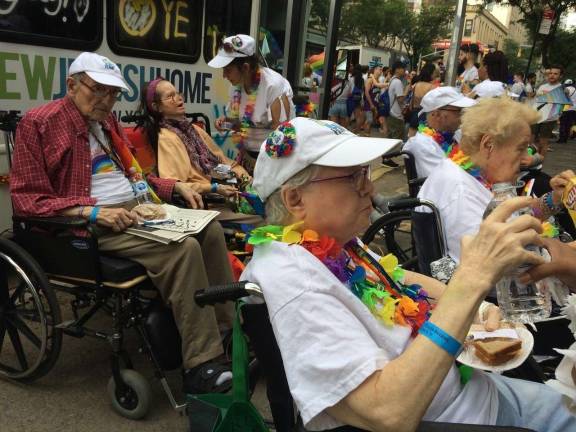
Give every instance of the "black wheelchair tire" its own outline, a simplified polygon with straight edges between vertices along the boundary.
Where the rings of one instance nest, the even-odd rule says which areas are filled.
[[[136,400],[133,406],[119,399],[127,395],[118,395],[116,389],[116,383],[113,376],[109,380],[107,390],[114,410],[123,417],[135,420],[141,419],[149,412],[151,404],[151,389],[148,381],[143,375],[136,371],[131,369],[123,369],[119,371],[122,379],[128,387],[130,393],[129,397]]]
[[[362,242],[369,246],[371,245],[379,234],[383,233],[384,243],[386,247],[386,253],[392,253],[398,258],[399,262],[405,269],[417,271],[417,257],[412,238],[410,241],[410,248],[407,249],[400,244],[397,235],[400,224],[407,221],[411,221],[412,215],[412,210],[400,210],[388,213],[379,218],[371,224],[362,237]],[[376,248],[374,252],[379,252]]]
[[[32,322],[37,318],[45,332],[41,341],[40,355],[33,365],[29,365],[21,371],[14,370],[6,365],[2,360],[2,349],[6,344],[0,344],[0,376],[22,382],[30,382],[40,378],[50,371],[59,357],[62,344],[62,330],[55,327],[61,322],[61,314],[56,295],[44,272],[35,259],[19,245],[5,238],[0,238],[0,267],[9,265],[18,273],[23,272],[31,285],[25,280],[30,298],[34,305],[37,315],[33,316]],[[0,341],[7,332],[16,355],[19,350],[25,355],[24,351],[15,349],[14,334],[7,329],[11,326],[14,332],[17,312],[16,307],[5,302],[9,293],[7,289],[7,279],[0,281],[0,291]],[[24,322],[24,327],[20,327],[18,335],[24,335],[30,342],[33,335],[29,327]],[[3,277],[8,278],[6,268],[0,268]],[[23,321],[21,319],[18,324],[22,326]],[[27,316],[33,311],[28,310]],[[10,309],[13,314],[10,318]]]

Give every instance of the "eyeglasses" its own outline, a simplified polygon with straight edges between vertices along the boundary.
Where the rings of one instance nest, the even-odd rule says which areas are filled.
[[[114,87],[109,87],[101,85],[92,86],[88,84],[81,80],[79,82],[85,86],[90,89],[94,96],[102,98],[109,95],[115,98],[121,93],[121,89]]]
[[[348,179],[354,186],[356,191],[360,192],[365,189],[370,181],[370,166],[362,166],[360,169],[348,175],[330,177],[326,178],[322,178],[314,179],[310,180],[309,183],[316,183],[335,180]]]
[[[174,93],[165,97],[166,98],[161,98],[160,101],[165,101],[169,100],[173,103],[175,104],[178,103],[178,98],[183,98],[183,96],[181,93],[177,92],[175,93]]]

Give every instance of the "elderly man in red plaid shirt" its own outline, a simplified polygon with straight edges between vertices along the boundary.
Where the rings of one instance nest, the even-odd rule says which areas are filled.
[[[183,243],[166,245],[127,234],[122,232],[138,220],[132,209],[137,203],[136,193],[155,193],[163,200],[170,201],[174,192],[180,193],[195,209],[201,204],[201,198],[191,185],[150,175],[135,182],[134,169],[127,165],[125,156],[130,145],[111,111],[120,92],[128,89],[116,64],[96,53],[82,53],[70,66],[67,81],[67,96],[29,111],[22,120],[17,130],[10,187],[15,214],[25,216],[53,216],[58,215],[82,217],[97,225],[99,249],[137,262],[145,267],[151,279],[173,311],[182,339],[182,350],[184,362],[184,390],[188,393],[200,393],[227,388],[232,380],[229,369],[213,361],[223,353],[215,308],[198,308],[194,301],[194,290],[233,281],[222,229],[217,222],[212,223],[197,236],[188,238]],[[221,321],[231,319],[225,308],[219,309]]]

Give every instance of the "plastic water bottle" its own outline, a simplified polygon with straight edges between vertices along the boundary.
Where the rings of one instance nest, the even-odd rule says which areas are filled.
[[[530,323],[540,321],[549,317],[551,313],[551,298],[547,279],[534,283],[524,284],[517,278],[531,267],[525,264],[520,266],[509,275],[503,277],[496,285],[496,294],[499,306],[505,319],[512,322]],[[516,196],[516,185],[509,183],[498,183],[493,186],[494,197],[487,207],[484,214],[484,219],[502,202]],[[530,209],[526,208],[515,212],[510,218],[510,220],[525,214],[530,214]],[[525,248],[532,252],[541,253],[539,246],[529,246]]]

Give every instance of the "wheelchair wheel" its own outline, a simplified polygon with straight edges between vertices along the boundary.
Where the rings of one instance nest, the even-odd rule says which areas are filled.
[[[143,418],[149,412],[151,401],[151,391],[148,380],[139,373],[130,369],[121,369],[120,374],[127,387],[124,391],[119,390],[113,377],[110,378],[107,388],[114,410],[119,414],[124,417],[135,420]]]
[[[367,229],[361,240],[370,247],[375,252],[383,256],[390,253],[394,254],[403,268],[410,270],[417,270],[417,257],[412,233],[411,210],[401,210],[388,213],[378,219]]]
[[[60,310],[56,296],[47,279],[45,274],[33,257],[12,241],[0,238],[0,376],[24,382],[32,381],[41,377],[50,371],[59,356],[62,340],[62,331],[54,327],[61,322]]]

